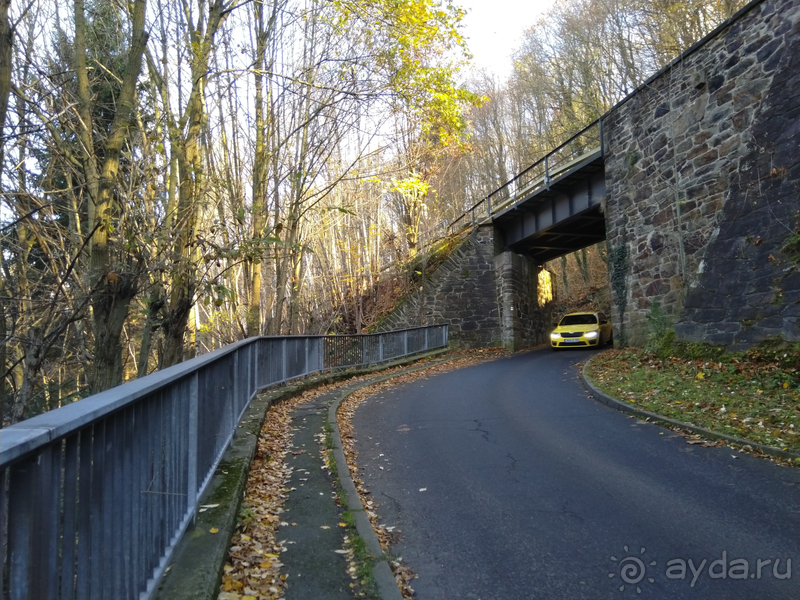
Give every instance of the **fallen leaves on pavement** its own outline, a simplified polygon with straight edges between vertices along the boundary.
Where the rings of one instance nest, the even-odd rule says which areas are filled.
[[[282,524],[283,505],[289,491],[285,486],[293,470],[285,463],[285,455],[290,451],[292,434],[290,413],[299,405],[310,401],[325,391],[314,389],[275,405],[269,409],[259,437],[257,449],[250,471],[237,527],[232,539],[227,562],[224,566],[221,590],[217,600],[238,600],[245,596],[271,600],[282,597],[287,586],[287,574],[281,574],[280,554],[286,551],[286,540],[278,540],[277,530]]]
[[[376,376],[368,374],[309,390],[272,406],[267,413],[259,438],[256,452],[250,471],[237,527],[232,539],[224,571],[218,600],[273,600],[283,597],[288,586],[289,573],[282,573],[281,555],[291,542],[277,535],[281,526],[290,526],[282,518],[284,504],[290,490],[287,486],[293,470],[285,461],[287,454],[298,454],[306,451],[292,449],[292,412],[299,406],[341,387]],[[464,352],[464,357],[446,363],[425,368],[419,372],[403,375],[396,379],[378,385],[387,387],[498,357],[499,352],[494,350]],[[396,578],[408,582],[415,576],[398,558],[390,562]],[[334,550],[348,557],[348,574],[355,579],[353,570],[355,566],[349,549]],[[368,499],[364,503],[367,513],[375,526],[375,503]],[[384,528],[376,528],[382,543],[388,542],[392,534]],[[387,375],[409,367],[398,366],[382,372]],[[339,527],[346,527],[346,523],[339,523]]]
[[[400,530],[380,522],[377,512],[379,505],[371,496],[370,492],[358,474],[356,440],[352,424],[352,418],[358,406],[366,399],[380,392],[396,386],[424,379],[434,375],[478,364],[504,356],[506,351],[495,348],[466,351],[462,357],[446,362],[399,375],[388,380],[363,387],[347,397],[340,405],[337,417],[343,447],[351,477],[360,496],[362,504],[384,551],[389,552],[392,546],[399,538]],[[405,598],[413,598],[415,593],[410,583],[418,576],[399,558],[391,558],[389,563],[399,588]]]
[[[327,385],[303,392],[270,407],[261,430],[255,456],[250,469],[237,527],[232,539],[224,571],[218,600],[241,600],[249,595],[258,600],[271,600],[282,598],[288,585],[289,573],[280,573],[283,566],[280,557],[291,542],[286,539],[279,539],[279,528],[297,525],[283,520],[283,506],[290,490],[286,486],[294,470],[285,461],[287,454],[295,455],[306,451],[292,449],[292,413],[296,408],[358,378]]]
[[[715,431],[794,452],[800,451],[800,371],[790,360],[783,364],[755,355],[753,351],[724,357],[719,360],[668,358],[657,358],[637,348],[608,350],[594,357],[586,372],[598,388],[610,395],[640,408]],[[750,446],[744,446],[742,450],[761,455]],[[688,443],[697,444],[698,437],[690,436]],[[718,443],[705,442],[710,446]]]

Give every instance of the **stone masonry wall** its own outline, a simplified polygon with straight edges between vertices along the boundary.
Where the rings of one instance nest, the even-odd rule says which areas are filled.
[[[495,256],[494,262],[497,286],[497,296],[499,300],[502,342],[503,346],[511,350],[516,350],[541,343],[548,339],[552,317],[552,302],[540,307],[538,295],[539,273],[542,268],[528,257],[507,251]]]
[[[707,42],[678,60],[604,119],[607,200],[605,209],[612,281],[612,298],[619,298],[612,311],[616,339],[639,345],[645,341],[646,316],[655,300],[677,321],[676,330],[680,338],[743,347],[780,332],[787,339],[799,340],[800,288],[797,253],[785,247],[800,226],[798,124],[800,117],[800,0],[767,0],[755,3]],[[615,267],[623,276],[614,278]]]
[[[478,347],[501,345],[501,332],[494,266],[494,234],[491,226],[480,227],[463,242],[423,285],[382,322],[379,330],[384,331],[440,323],[449,323],[449,339],[465,347]]]

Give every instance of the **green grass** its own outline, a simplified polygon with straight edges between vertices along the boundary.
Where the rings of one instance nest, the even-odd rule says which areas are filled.
[[[607,351],[594,357],[586,373],[599,389],[612,396],[642,409],[718,432],[794,452],[800,451],[800,362],[793,347],[783,349],[761,348],[744,353],[720,355],[714,359],[671,357],[660,358],[637,348]]]
[[[353,515],[350,510],[344,510],[341,515],[342,522],[344,522],[347,526],[351,528],[355,528],[355,520]]]
[[[349,547],[353,552],[353,560],[356,565],[356,570],[355,574],[361,588],[365,595],[369,597],[379,597],[376,581],[374,577],[374,563],[376,559],[369,553],[364,540],[353,531],[350,535],[349,540]]]
[[[355,519],[352,512],[345,508],[340,514],[341,522],[346,524],[345,530],[347,534],[346,547],[352,551],[353,555],[350,561],[355,565],[356,569],[355,573],[357,586],[354,592],[360,597],[379,598],[377,583],[374,576],[374,563],[378,559],[370,554],[363,539],[357,534]],[[331,481],[340,507],[346,507],[348,503],[347,495],[341,486],[337,473],[338,468],[333,449],[332,428],[327,419],[324,425],[325,441],[325,446],[330,467]]]

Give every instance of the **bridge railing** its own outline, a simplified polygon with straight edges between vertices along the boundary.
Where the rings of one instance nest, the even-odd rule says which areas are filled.
[[[540,189],[549,189],[551,180],[599,152],[602,154],[602,120],[597,120],[573,136],[568,140],[518,174],[513,178],[476,203],[448,226],[448,233],[454,233],[468,227],[472,227],[526,196]]]
[[[0,430],[0,598],[151,598],[177,544],[196,514],[198,501],[232,439],[240,418],[259,389],[325,370],[378,363],[448,345],[448,325],[438,325],[377,334],[345,336],[299,336],[250,338]]]

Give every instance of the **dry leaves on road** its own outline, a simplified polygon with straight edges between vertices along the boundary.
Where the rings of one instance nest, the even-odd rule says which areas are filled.
[[[507,355],[502,349],[491,348],[464,352],[462,357],[446,362],[400,375],[389,380],[363,387],[347,397],[339,407],[337,419],[349,470],[366,512],[384,551],[388,552],[393,544],[399,539],[400,531],[379,521],[377,513],[378,504],[371,496],[370,492],[358,475],[356,441],[352,424],[352,418],[358,406],[369,397],[395,386],[427,378],[434,375],[486,362]],[[404,598],[412,598],[415,594],[410,582],[418,576],[398,558],[388,561]]]
[[[292,468],[285,462],[286,454],[304,452],[292,449],[292,412],[299,406],[341,387],[376,376],[363,375],[340,382],[319,387],[272,406],[267,413],[259,438],[256,454],[251,467],[240,514],[240,521],[232,538],[228,559],[224,567],[222,583],[218,600],[274,600],[284,596],[290,574],[282,571],[281,553],[286,552],[288,540],[280,540],[277,533],[282,523],[283,506],[290,490],[286,486],[292,474]],[[415,373],[403,375],[389,383],[377,384],[385,387],[418,379],[436,373],[463,367],[497,357],[500,353],[495,350],[470,352],[451,362],[433,366]],[[364,504],[383,543],[388,546],[390,534],[385,528],[376,526],[375,504],[368,498],[368,492],[364,491]],[[414,575],[398,561],[393,561],[392,566],[396,577],[408,582]],[[382,372],[389,374],[408,368],[400,366]],[[362,399],[374,392],[361,395]],[[350,468],[354,474],[354,461]]]

